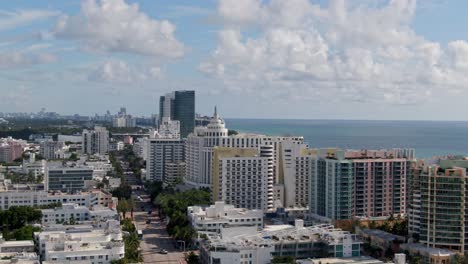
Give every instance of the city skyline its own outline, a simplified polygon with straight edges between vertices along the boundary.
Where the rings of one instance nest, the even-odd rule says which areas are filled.
[[[0,112],[35,112],[44,107],[53,112],[90,115],[116,109],[123,105],[136,115],[149,115],[158,112],[159,97],[174,90],[194,90],[197,94],[196,113],[210,114],[215,103],[225,118],[335,119],[373,120],[467,120],[463,107],[468,95],[465,87],[468,80],[464,76],[468,63],[468,37],[464,29],[468,21],[462,12],[467,3],[456,1],[424,1],[405,0],[383,1],[296,0],[292,1],[228,0],[194,2],[185,0],[170,1],[117,0],[29,1],[22,0],[2,4],[0,12],[0,92],[2,99]]]

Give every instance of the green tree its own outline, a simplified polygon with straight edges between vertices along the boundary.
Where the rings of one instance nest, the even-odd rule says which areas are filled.
[[[70,156],[68,160],[71,161],[78,161],[79,159],[78,155],[76,154],[78,153],[73,152]]]
[[[200,260],[199,256],[194,253],[195,252],[191,252],[185,257],[187,258],[185,258],[188,264],[199,264],[201,263]]]
[[[276,256],[272,259],[271,263],[278,264],[293,264],[295,263],[295,259],[291,256]]]

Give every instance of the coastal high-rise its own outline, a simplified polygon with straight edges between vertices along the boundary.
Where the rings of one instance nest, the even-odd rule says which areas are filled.
[[[95,126],[94,130],[83,130],[82,137],[82,151],[84,154],[88,154],[92,155],[97,154],[102,154],[100,155],[106,154],[109,150],[109,131],[104,127]]]
[[[184,91],[175,91],[160,97],[159,106],[159,121],[161,124],[164,118],[169,118],[180,122],[180,133],[182,138],[186,138],[188,135],[194,131],[195,123],[195,91],[182,90]]]
[[[273,209],[273,165],[271,153],[271,146],[266,146],[261,149],[235,148],[215,147],[214,152],[214,168],[213,191],[213,197],[215,201],[223,201],[238,208],[256,209],[265,211]]]
[[[189,134],[186,145],[186,182],[197,187],[206,187],[211,188],[213,183],[213,159],[214,147],[219,145],[222,138],[228,137],[228,130],[225,126],[224,120],[220,118],[215,108],[214,116],[207,127],[196,127],[193,133]]]
[[[321,149],[314,151],[310,151],[305,155],[297,158],[299,164],[305,164],[303,172],[310,174],[310,212],[333,219],[340,220],[350,219],[354,217],[375,217],[403,215],[406,213],[406,200],[407,180],[410,175],[410,167],[413,160],[404,153],[398,150],[363,150],[359,151],[334,149]]]
[[[293,161],[292,150],[303,144],[303,137],[279,137],[254,134],[246,134],[228,135],[228,130],[223,119],[221,119],[215,108],[215,113],[209,124],[205,127],[196,127],[194,132],[188,136],[186,148],[186,182],[197,187],[203,187],[216,188],[213,181],[214,173],[220,173],[213,170],[215,163],[220,161],[215,159],[214,154],[215,147],[219,147],[233,149],[256,149],[264,157],[268,154],[272,178],[268,178],[268,186],[279,189],[279,193],[285,193],[294,196],[294,190],[288,188],[293,185],[287,184],[291,181],[287,176],[287,167],[291,166]],[[273,200],[279,200],[284,206],[294,206],[294,203],[284,203],[282,196],[278,197],[274,196]],[[274,201],[269,201],[268,208],[271,208]]]
[[[463,157],[454,157],[441,160],[436,164],[419,167],[419,173],[415,173],[412,184],[411,192],[414,192],[409,213],[409,234],[427,247],[444,248],[455,251],[462,254],[468,252],[468,232],[465,225],[468,221],[468,214],[467,210],[468,206],[468,178],[467,174],[468,166],[468,159]]]

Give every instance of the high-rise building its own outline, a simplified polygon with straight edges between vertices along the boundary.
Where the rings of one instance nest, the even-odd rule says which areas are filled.
[[[213,197],[215,201],[222,201],[236,207],[251,209],[256,209],[265,211],[273,209],[273,165],[271,153],[272,146],[263,146],[260,150],[256,149],[240,148],[231,148],[215,147],[214,152],[214,168],[213,191]]]
[[[168,165],[173,163],[177,164],[185,161],[185,139],[158,138],[147,139],[148,156],[146,162],[146,180],[151,181],[165,181],[166,170]],[[183,177],[185,175],[179,175]],[[173,176],[171,174],[171,179]]]
[[[47,167],[45,172],[44,183],[44,187],[46,191],[59,191],[71,193],[78,192],[84,190],[86,185],[86,181],[91,181],[93,174],[93,169],[86,167]]]
[[[364,150],[360,151],[332,149],[320,149],[297,158],[297,160],[309,164],[303,168],[305,173],[310,175],[310,212],[336,220],[350,219],[355,216],[362,217],[376,217],[398,215],[404,215],[406,211],[406,201],[407,179],[410,174],[411,159],[405,156],[404,152],[393,150]]]
[[[186,182],[197,187],[206,187],[211,188],[213,183],[213,150],[215,146],[219,146],[222,138],[228,137],[228,130],[225,126],[224,120],[219,117],[215,107],[215,112],[210,124],[206,127],[199,127],[195,128],[194,132],[188,136],[186,146]]]
[[[214,147],[221,147],[239,149],[255,149],[262,152],[263,156],[268,154],[270,158],[273,188],[277,185],[283,186],[281,193],[290,193],[294,196],[293,190],[284,191],[284,185],[291,186],[286,183],[290,181],[287,177],[285,173],[293,161],[292,149],[297,148],[303,144],[303,137],[276,137],[254,134],[241,134],[229,136],[224,120],[220,118],[215,108],[215,113],[207,127],[196,127],[194,133],[190,134],[187,140],[186,151],[186,164],[187,168],[186,179],[187,183],[200,187],[213,187],[213,169],[215,160],[214,155]],[[283,205],[284,203],[283,198],[278,198]],[[292,203],[287,206],[294,206]]]
[[[104,127],[100,127],[96,126],[93,130],[83,130],[82,137],[82,151],[84,154],[88,154],[92,155],[97,154],[106,154],[109,150],[109,134],[108,130]]]
[[[164,118],[169,118],[180,122],[180,133],[182,138],[186,138],[188,135],[194,131],[195,123],[195,91],[187,91],[175,91],[160,97],[159,114],[159,122],[161,123]]]
[[[454,157],[441,160],[436,164],[419,167],[418,173],[412,176],[412,185],[409,191],[414,192],[411,196],[415,199],[410,200],[411,204],[409,212],[409,234],[420,241],[418,242],[432,248],[444,248],[461,253],[468,253],[468,231],[465,226],[468,221],[468,195],[468,178],[467,174],[468,164],[468,159],[463,157]]]

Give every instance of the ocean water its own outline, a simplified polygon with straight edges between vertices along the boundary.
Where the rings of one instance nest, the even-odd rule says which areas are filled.
[[[415,148],[417,158],[427,158],[442,155],[455,154],[468,155],[468,122],[448,121],[391,121],[311,120],[258,119],[225,119],[227,128],[245,132],[258,133],[279,136],[291,135],[304,137],[305,142],[311,147],[338,147],[346,149],[376,149],[399,148]]]

